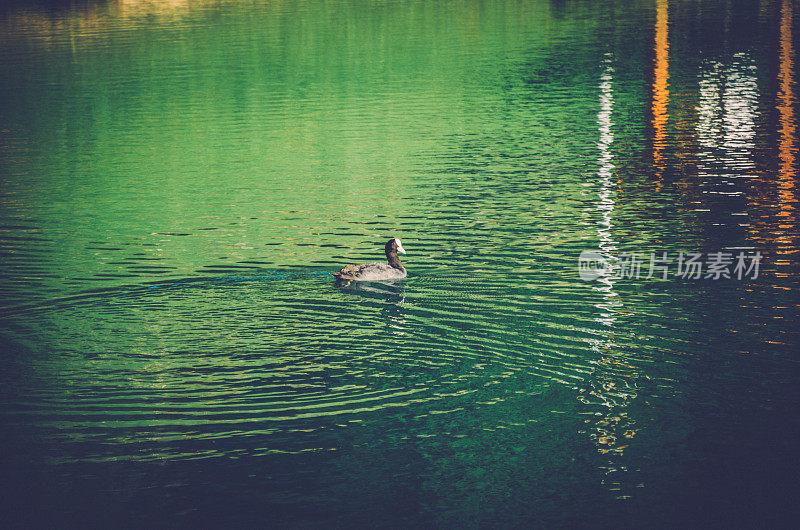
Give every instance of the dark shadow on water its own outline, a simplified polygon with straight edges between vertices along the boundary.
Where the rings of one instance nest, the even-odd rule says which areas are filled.
[[[75,9],[85,9],[99,7],[104,7],[109,4],[108,0],[4,0],[0,5],[0,13],[6,13],[21,10],[26,10],[43,11],[54,15],[58,15],[64,12]]]
[[[381,299],[390,304],[398,304],[404,301],[405,280],[388,280],[380,282],[375,281],[363,282],[337,279],[334,283],[334,286],[341,291],[373,299]]]

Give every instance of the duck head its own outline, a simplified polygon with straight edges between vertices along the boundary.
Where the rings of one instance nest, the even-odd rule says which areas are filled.
[[[401,242],[398,238],[393,238],[388,241],[385,246],[385,252],[387,257],[394,252],[395,256],[398,253],[406,254],[406,252],[403,248]]]

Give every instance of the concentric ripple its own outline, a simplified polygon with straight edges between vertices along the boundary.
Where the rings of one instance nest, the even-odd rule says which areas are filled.
[[[300,435],[289,443],[281,437],[294,429],[307,430],[359,421],[394,410],[412,411],[416,417],[491,405],[516,396],[534,394],[553,382],[564,384],[582,380],[591,369],[582,355],[589,341],[603,332],[588,321],[577,327],[551,315],[553,301],[539,295],[533,305],[524,293],[499,293],[497,284],[431,276],[412,278],[401,285],[357,284],[353,289],[335,289],[327,273],[265,271],[245,277],[233,276],[158,283],[135,289],[114,289],[4,312],[7,320],[16,322],[6,341],[16,344],[15,401],[4,408],[15,421],[66,434],[65,444],[90,444],[102,439],[102,453],[90,455],[64,448],[71,458],[188,458],[186,452],[155,451],[147,456],[130,444],[151,445],[190,436],[197,445],[224,437],[233,439],[261,434],[265,452],[311,450]],[[223,449],[206,449],[202,454],[225,454]],[[34,343],[25,338],[35,336],[41,339]]]

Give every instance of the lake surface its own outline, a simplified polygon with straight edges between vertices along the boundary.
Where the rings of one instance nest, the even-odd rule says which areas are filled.
[[[444,527],[643,527],[776,526],[797,511],[800,425],[798,147],[800,5],[790,1],[333,1],[135,0],[67,2],[14,2],[0,9],[0,422],[5,520],[13,526]],[[334,285],[329,273],[348,263],[383,259],[383,244],[391,237],[402,238],[409,277],[403,283]],[[642,269],[600,270],[595,280],[578,273],[582,250],[619,264],[639,253]],[[692,252],[704,266],[699,278],[677,272]],[[730,258],[727,278],[711,271],[713,256]]]

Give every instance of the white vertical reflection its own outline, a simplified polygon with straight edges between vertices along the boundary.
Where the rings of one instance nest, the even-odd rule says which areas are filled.
[[[758,89],[755,63],[747,53],[736,53],[728,65],[714,60],[706,62],[701,68],[699,83],[699,94],[697,132],[699,143],[704,149],[698,154],[701,161],[701,174],[714,174],[731,177],[740,176],[744,173],[756,170],[751,151],[755,146]]]
[[[599,215],[597,231],[600,251],[605,257],[617,250],[616,242],[612,236],[612,222],[615,206],[612,178],[614,167],[611,149],[614,140],[612,114],[614,100],[612,87],[613,71],[612,59],[610,54],[605,54],[603,61],[603,71],[600,78],[600,109],[598,113],[598,123],[599,139],[597,145],[600,153],[598,161],[598,181],[599,187],[597,208]],[[602,311],[596,320],[608,326],[613,324],[615,311],[614,307],[619,303],[606,300],[596,306]],[[595,288],[600,291],[607,297],[616,297],[613,289],[614,283],[607,275],[602,275],[597,280],[598,284]]]
[[[595,307],[599,313],[595,321],[607,327],[606,332],[588,341],[590,346],[597,354],[596,369],[581,390],[577,399],[589,407],[583,432],[590,438],[598,453],[607,457],[607,461],[601,468],[605,474],[602,482],[620,498],[628,498],[623,483],[629,483],[628,469],[621,459],[628,442],[636,433],[635,421],[624,408],[637,396],[635,369],[626,362],[614,340],[614,327],[621,302],[614,288],[614,280],[607,274],[596,279],[593,288],[601,293],[602,299]],[[613,255],[618,247],[612,233],[616,204],[613,147],[614,138],[612,117],[614,104],[613,81],[614,70],[611,53],[603,57],[599,87],[599,109],[597,119],[599,138],[597,145],[599,153],[597,177],[598,199],[596,205],[597,220],[598,252],[607,257]]]

